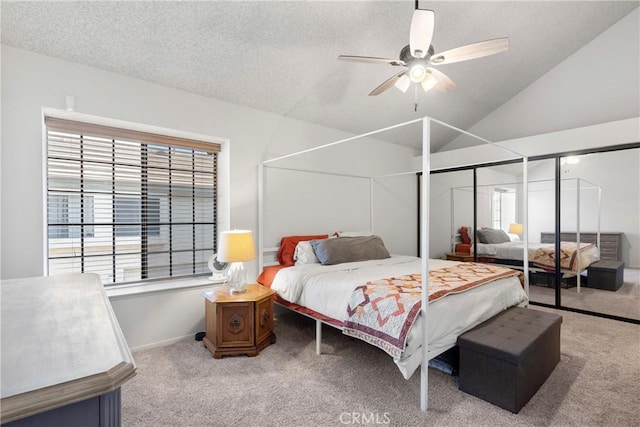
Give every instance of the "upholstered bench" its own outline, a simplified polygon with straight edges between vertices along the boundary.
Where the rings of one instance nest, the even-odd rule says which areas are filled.
[[[587,285],[588,287],[613,291],[617,291],[623,283],[624,267],[624,262],[612,260],[602,260],[591,264],[588,268],[588,278]]]
[[[544,383],[560,360],[560,329],[562,317],[556,314],[518,307],[514,307],[504,311],[460,336],[458,342],[460,353],[459,380],[459,389],[515,413],[523,407]]]

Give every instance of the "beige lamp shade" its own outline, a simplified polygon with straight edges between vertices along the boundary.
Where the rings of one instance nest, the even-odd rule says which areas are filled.
[[[220,236],[220,240],[218,244],[217,260],[223,262],[241,262],[253,260],[256,256],[255,247],[252,232],[248,230],[232,230],[221,232]]]
[[[508,232],[512,234],[516,234],[518,235],[523,234],[523,225],[518,223],[511,223],[509,227],[509,228]]]

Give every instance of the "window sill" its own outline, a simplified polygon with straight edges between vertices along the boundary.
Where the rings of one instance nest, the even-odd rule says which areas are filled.
[[[220,281],[211,281],[208,276],[198,276],[198,277],[164,280],[155,282],[137,283],[105,287],[106,295],[111,299],[116,299],[122,297],[133,296],[187,289],[201,287],[214,287],[223,283]]]

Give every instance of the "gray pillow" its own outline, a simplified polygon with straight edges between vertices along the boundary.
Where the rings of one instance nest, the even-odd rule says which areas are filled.
[[[489,244],[496,244],[510,242],[511,240],[507,234],[507,233],[502,230],[498,229],[477,229],[478,240],[480,243]]]
[[[319,261],[324,265],[330,265],[348,262],[362,261],[389,258],[390,255],[383,242],[379,236],[360,236],[356,237],[341,237],[318,240],[313,240],[310,242]]]

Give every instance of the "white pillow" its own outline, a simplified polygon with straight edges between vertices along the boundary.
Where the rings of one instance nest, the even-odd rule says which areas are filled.
[[[520,241],[520,239],[519,235],[511,233],[507,233],[511,241]]]
[[[309,241],[300,241],[296,246],[294,253],[294,259],[296,265],[301,265],[315,263],[320,263]]]

